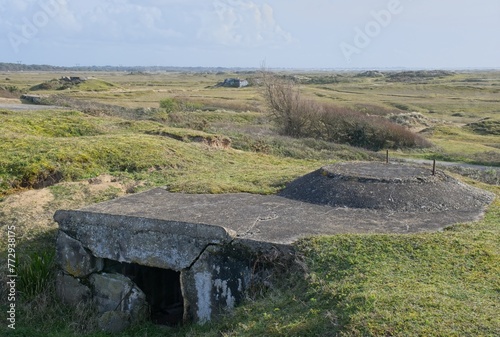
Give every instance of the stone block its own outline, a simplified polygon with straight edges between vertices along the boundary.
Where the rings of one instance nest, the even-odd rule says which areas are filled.
[[[62,231],[59,231],[56,246],[57,256],[57,260],[61,267],[66,273],[79,278],[86,277],[92,273],[101,271],[103,267],[103,260],[95,257],[83,247],[82,243],[72,238]]]
[[[149,316],[149,307],[144,292],[140,289],[128,278],[120,274],[110,274],[104,273],[102,274],[95,274],[91,275],[90,280],[94,289],[94,300],[100,313],[111,311],[118,311],[125,312],[130,314],[130,319],[133,323],[142,321]]]
[[[112,334],[116,334],[120,333],[128,328],[131,324],[131,315],[128,313],[120,311],[109,311],[102,314],[98,321],[98,326],[101,331]]]
[[[57,294],[62,301],[72,306],[75,306],[82,302],[89,300],[91,297],[91,292],[89,288],[85,285],[81,284],[79,280],[69,275],[59,272],[56,278],[56,290]]]

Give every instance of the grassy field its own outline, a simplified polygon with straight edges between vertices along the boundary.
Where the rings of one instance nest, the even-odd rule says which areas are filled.
[[[204,193],[247,192],[265,194],[277,192],[288,182],[323,165],[341,160],[383,160],[384,155],[358,148],[311,139],[296,139],[277,134],[256,86],[240,89],[214,87],[226,77],[256,78],[258,74],[200,73],[125,74],[117,73],[75,74],[94,77],[82,85],[62,90],[29,90],[35,86],[68,73],[8,73],[0,74],[0,94],[0,104],[20,103],[19,94],[58,95],[58,102],[67,102],[64,109],[14,111],[7,108],[0,109],[0,225],[4,234],[9,226],[16,226],[19,280],[16,331],[6,331],[6,323],[0,326],[0,335],[25,336],[105,336],[95,331],[95,318],[88,307],[72,308],[62,305],[54,294],[54,239],[57,227],[51,218],[56,209],[75,208],[159,186],[166,186],[173,192]],[[249,293],[247,301],[227,317],[203,326],[190,325],[173,329],[146,324],[133,327],[121,336],[500,336],[500,322],[497,314],[500,303],[500,205],[498,198],[481,222],[454,226],[443,232],[413,235],[344,235],[306,239],[297,243],[300,263],[293,269],[276,274],[272,288]],[[432,148],[415,150],[403,149],[390,153],[392,157],[437,159],[500,166],[500,72],[468,72],[435,77],[366,77],[348,73],[331,74],[321,73],[282,74],[298,80],[304,96],[320,101],[331,102],[372,115],[384,116],[418,132],[434,144]],[[490,185],[462,177],[470,183],[500,195],[499,179],[486,179]],[[173,99],[182,103],[183,109],[168,113],[159,108],[162,99]],[[1,235],[2,269],[6,260],[7,235]],[[7,290],[1,286],[2,313]],[[7,273],[1,272],[0,279],[5,286]]]

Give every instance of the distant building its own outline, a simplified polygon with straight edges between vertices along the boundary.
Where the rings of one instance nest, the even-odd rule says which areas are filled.
[[[86,81],[88,79],[85,77],[80,77],[68,76],[64,76],[59,80],[62,82],[67,82],[75,84],[78,84]]]
[[[29,103],[36,104],[42,104],[44,98],[46,98],[49,96],[37,95],[33,95],[23,94],[21,97],[21,99]]]
[[[231,87],[238,88],[245,87],[249,85],[249,83],[247,80],[243,80],[234,78],[227,78],[229,79],[225,79],[221,86],[226,87]]]

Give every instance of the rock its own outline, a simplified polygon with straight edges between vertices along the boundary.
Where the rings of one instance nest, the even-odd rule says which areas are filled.
[[[132,323],[143,321],[149,316],[149,306],[146,300],[145,294],[128,278],[120,274],[110,274],[104,273],[102,274],[95,274],[91,275],[90,280],[94,289],[94,298],[99,312],[104,313],[110,311],[119,311],[130,314],[130,319]]]
[[[129,313],[118,311],[107,311],[100,317],[98,321],[98,325],[99,329],[107,333],[117,334],[127,329],[131,324],[130,318],[131,318]]]
[[[62,268],[66,273],[79,278],[87,276],[95,272],[101,271],[103,267],[103,260],[99,258],[96,258],[86,250],[80,242],[70,237],[62,231],[59,231],[56,247],[57,255],[57,260]]]
[[[96,178],[92,178],[88,179],[88,183],[92,185],[97,185],[102,183],[102,179],[98,178],[100,177],[94,177]]]
[[[146,297],[143,291],[137,287],[133,287],[130,292],[127,300],[124,304],[122,310],[129,313],[131,316],[131,322],[134,323],[143,322],[149,318],[149,306],[146,300]]]
[[[47,96],[37,95],[31,95],[23,94],[21,97],[21,99],[26,101],[30,103],[37,104],[41,104],[44,98],[48,97]]]
[[[57,294],[62,301],[72,306],[75,306],[82,302],[88,301],[91,297],[91,292],[89,288],[85,285],[81,284],[79,280],[71,276],[59,272],[56,278],[56,290]]]

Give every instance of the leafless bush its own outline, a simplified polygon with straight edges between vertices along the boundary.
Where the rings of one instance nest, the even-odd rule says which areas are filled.
[[[298,137],[303,136],[304,129],[310,118],[311,109],[301,97],[300,91],[297,84],[292,79],[283,79],[266,71],[262,71],[262,85],[263,95],[269,110],[279,129],[280,133],[294,137]]]
[[[386,148],[424,147],[431,146],[428,141],[404,127],[391,122],[384,118],[376,116],[368,116],[364,113],[348,108],[309,100],[302,97],[298,86],[293,80],[281,78],[263,70],[262,81],[262,91],[270,113],[274,120],[281,134],[294,137],[308,137],[366,148],[372,150],[378,150]]]

